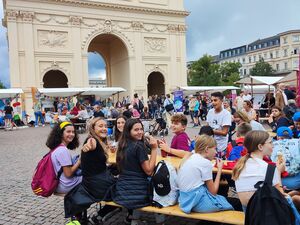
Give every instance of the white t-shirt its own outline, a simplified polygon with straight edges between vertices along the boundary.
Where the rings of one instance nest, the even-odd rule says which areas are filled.
[[[265,131],[265,129],[262,124],[261,124],[254,120],[252,120],[251,119],[250,124],[252,128],[252,130],[258,130]]]
[[[180,191],[184,191],[185,192],[193,190],[198,187],[204,184],[204,182],[208,180],[212,180],[212,172],[213,166],[211,162],[207,159],[206,159],[199,154],[195,153],[196,154],[191,155],[181,167],[178,172],[177,182]]]
[[[248,95],[243,95],[243,100],[246,101],[251,101],[252,97],[250,94],[246,94]]]
[[[207,121],[210,127],[211,127],[216,130],[223,130],[221,129],[225,126],[231,126],[231,115],[229,111],[224,109],[222,109],[222,111],[218,113],[216,113],[214,108],[212,109],[210,109],[207,116]],[[226,136],[216,135],[214,135],[215,139],[217,143],[217,151],[220,152],[226,149],[227,148],[228,138],[228,133]]]
[[[256,191],[255,187],[254,186],[257,182],[266,180],[265,179],[266,171],[267,171],[268,163],[261,159],[257,158],[249,158],[246,163],[246,164],[239,177],[235,182],[237,192],[252,192]],[[273,186],[281,182],[280,181],[279,171],[276,169],[274,173],[273,182]]]

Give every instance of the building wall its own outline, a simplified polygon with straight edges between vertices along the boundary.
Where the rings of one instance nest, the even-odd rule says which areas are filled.
[[[5,14],[4,23],[7,27],[9,48],[11,87],[24,89],[26,96],[27,109],[32,108],[31,87],[43,87],[43,75],[50,70],[60,70],[66,74],[69,87],[88,87],[88,51],[89,45],[96,36],[103,34],[110,34],[115,36],[123,42],[127,50],[127,64],[120,60],[124,56],[116,49],[111,51],[115,53],[109,62],[115,65],[110,68],[111,73],[121,73],[128,70],[125,79],[118,79],[112,75],[108,79],[108,84],[127,87],[129,96],[136,92],[145,97],[147,96],[147,78],[152,71],[161,72],[165,78],[165,88],[167,93],[179,85],[187,85],[186,64],[186,41],[185,37],[186,31],[185,18],[188,14],[183,7],[183,0],[112,0],[108,2],[103,0],[63,0],[59,1],[53,0],[4,0],[4,6]]]

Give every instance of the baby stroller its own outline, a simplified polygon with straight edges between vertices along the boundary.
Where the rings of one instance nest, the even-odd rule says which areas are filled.
[[[158,135],[163,136],[168,135],[168,130],[166,125],[167,125],[165,120],[162,118],[157,118],[154,123],[150,125],[149,130],[150,135]]]

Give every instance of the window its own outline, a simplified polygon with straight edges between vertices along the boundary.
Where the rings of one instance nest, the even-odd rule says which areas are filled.
[[[273,59],[273,52],[270,52],[270,58]]]
[[[247,69],[244,69],[244,75],[248,74],[247,73]]]
[[[294,60],[293,63],[293,67],[297,69],[298,67],[299,69],[299,60]]]
[[[264,53],[264,59],[267,59],[267,53]]]
[[[230,58],[231,56],[231,52],[229,50],[228,55]]]
[[[238,58],[238,62],[240,63],[240,58]]]
[[[284,64],[284,69],[287,70],[288,68],[288,63],[286,61]]]
[[[267,43],[264,43],[264,47],[267,47]]]
[[[256,56],[254,56],[253,59],[254,62],[256,62]]]
[[[249,58],[249,63],[251,63],[251,55]]]
[[[300,39],[299,35],[293,35],[293,42],[299,42],[300,40]]]
[[[261,54],[260,56],[259,54],[259,60],[263,59],[262,58]]]
[[[240,54],[240,49],[237,49],[237,54]]]
[[[242,58],[242,62],[245,63],[245,58]]]
[[[279,71],[279,64],[276,64],[276,70]]]
[[[250,52],[252,50],[251,46],[249,46],[248,49]]]
[[[258,46],[259,50],[261,48],[261,44],[259,44]]]
[[[273,45],[273,41],[270,41],[269,44],[271,47]]]
[[[284,57],[286,57],[288,55],[287,50],[288,49],[284,49]]]
[[[255,46],[257,45],[253,46],[253,49],[256,50],[257,46]]]
[[[287,44],[287,37],[283,37],[283,43],[286,44]]]
[[[278,39],[275,41],[276,45],[280,44],[279,43],[279,40]]]
[[[224,53],[225,57],[227,57],[227,52]]]
[[[293,50],[293,54],[298,54],[299,52],[299,48],[296,48]]]
[[[276,58],[279,58],[279,51],[277,49],[276,54]]]

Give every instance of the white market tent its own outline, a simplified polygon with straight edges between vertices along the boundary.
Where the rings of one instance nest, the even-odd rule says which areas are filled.
[[[235,82],[236,84],[253,85],[274,85],[281,82],[279,81],[285,77],[280,77],[274,76],[276,77],[268,76],[249,76],[251,77],[246,77],[239,80],[240,81]]]
[[[103,88],[86,88],[84,92],[80,95],[92,95],[104,97],[108,97],[112,95],[121,93],[126,91],[126,89],[119,87],[107,87]]]
[[[232,90],[236,90],[240,89],[239,87],[231,86],[181,86],[183,87],[178,87],[179,89],[185,92],[185,94],[192,94],[196,92],[210,92],[215,91],[213,92],[219,91]]]
[[[108,97],[115,94],[126,91],[125,89],[118,87],[106,87],[104,88],[42,88],[44,89],[40,88],[39,87],[38,92],[47,96],[54,97],[66,97],[79,95],[94,95],[104,97]]]
[[[16,89],[12,88],[14,89],[0,89],[0,99],[9,98],[13,98],[17,96],[18,94],[22,94],[23,92],[23,90],[22,89],[14,88]]]
[[[83,93],[85,90],[82,88],[38,88],[38,92],[41,94],[52,97],[65,97],[74,96]]]

